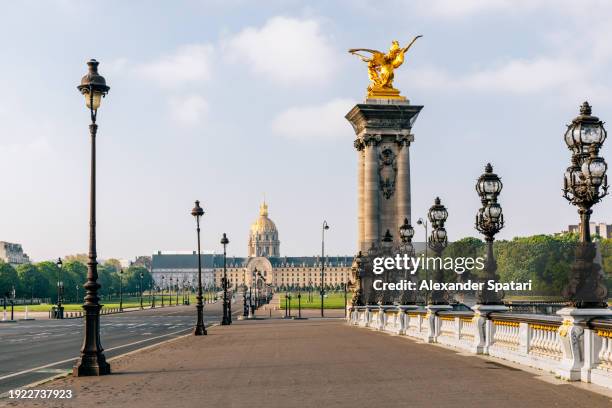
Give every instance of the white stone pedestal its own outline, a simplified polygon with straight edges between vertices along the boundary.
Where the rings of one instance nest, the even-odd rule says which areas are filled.
[[[563,322],[558,331],[560,338],[562,347],[563,357],[557,370],[557,375],[564,379],[571,381],[579,381],[584,374],[586,382],[589,380],[590,372],[592,365],[592,357],[590,350],[584,357],[581,352],[584,348],[584,331],[583,324],[587,321],[599,317],[608,317],[612,316],[612,310],[606,309],[584,309],[568,307],[557,311],[557,314],[563,317]]]
[[[471,308],[475,312],[474,319],[477,333],[474,339],[474,344],[472,350],[473,353],[478,354],[488,354],[491,343],[491,339],[493,338],[493,329],[492,322],[487,317],[488,314],[494,312],[505,312],[509,309],[503,305],[486,305],[478,304]]]
[[[440,327],[439,319],[436,318],[436,313],[440,311],[445,311],[452,310],[452,306],[448,305],[427,305],[426,308],[427,312],[425,318],[427,321],[427,334],[424,340],[428,343],[435,343],[438,335],[439,335],[439,325]]]
[[[408,325],[407,324],[406,313],[411,310],[416,310],[420,308],[416,305],[398,305],[397,307],[399,311],[400,315],[400,327],[398,330],[397,334],[402,335],[406,334],[407,327]]]

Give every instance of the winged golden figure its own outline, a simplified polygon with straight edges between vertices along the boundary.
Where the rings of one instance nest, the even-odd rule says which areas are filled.
[[[388,52],[384,53],[376,50],[362,48],[350,49],[349,53],[356,55],[363,61],[368,64],[368,75],[371,82],[368,88],[368,98],[374,98],[397,99],[406,99],[398,94],[401,92],[393,87],[394,70],[404,63],[405,54],[418,38],[423,36],[418,34],[406,47],[401,48],[398,41],[394,40]],[[358,52],[366,52],[371,54],[371,56],[364,56]]]

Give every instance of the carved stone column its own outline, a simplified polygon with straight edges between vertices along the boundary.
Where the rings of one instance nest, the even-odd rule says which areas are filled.
[[[357,246],[357,250],[365,253],[367,248],[363,248],[362,245],[365,241],[364,211],[365,177],[365,143],[360,139],[355,139],[354,145],[357,151],[358,161],[357,159],[358,167],[358,225]]]
[[[364,138],[365,147],[364,168],[364,239],[363,248],[369,248],[372,243],[378,244],[380,235],[379,228],[379,185],[378,162],[378,151],[377,147],[380,140],[380,135],[366,135]]]
[[[397,203],[396,220],[395,222],[398,227],[403,224],[405,218],[407,218],[409,223],[411,223],[411,191],[410,168],[410,158],[409,151],[410,141],[414,139],[412,135],[398,135],[397,171],[396,190],[396,199]]]
[[[345,116],[353,127],[357,137],[355,144],[358,154],[358,182],[359,211],[358,218],[358,249],[364,252],[368,251],[373,243],[379,248],[384,233],[389,229],[394,237],[398,238],[398,229],[406,216],[410,221],[410,173],[409,148],[413,138],[411,131],[413,124],[422,108],[401,100],[369,99],[363,104],[358,104]]]

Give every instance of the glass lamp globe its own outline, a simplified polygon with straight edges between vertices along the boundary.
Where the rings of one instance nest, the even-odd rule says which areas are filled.
[[[607,169],[607,165],[605,161],[602,157],[589,158],[589,159],[583,163],[581,170],[586,179],[592,184],[597,186],[601,185],[602,181]]]
[[[496,203],[492,203],[486,206],[483,214],[485,218],[489,220],[494,222],[498,221],[502,213],[502,209],[500,205]]]

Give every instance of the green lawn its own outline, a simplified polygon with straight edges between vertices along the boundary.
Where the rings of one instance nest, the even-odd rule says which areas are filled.
[[[140,297],[123,297],[123,309],[140,307]],[[115,308],[119,308],[119,297],[108,299],[101,299],[100,302],[104,307],[106,309]],[[46,312],[50,311],[54,304],[41,304],[39,305],[28,305],[28,311],[33,312],[38,312],[42,311]],[[68,312],[75,311],[82,311],[82,304],[72,303],[63,303],[64,311]],[[147,294],[143,294],[143,307],[148,308],[151,304],[151,299]],[[156,307],[161,307],[162,302],[161,295],[155,296],[155,303]],[[18,312],[26,310],[24,305],[15,305],[14,310]],[[190,297],[190,302],[193,306],[196,302],[194,293]],[[168,306],[169,299],[169,295],[164,295],[164,304]],[[172,305],[176,305],[176,295],[172,295]],[[182,304],[182,297],[179,293],[179,304]],[[7,310],[10,310],[10,302],[7,302]],[[205,294],[205,300],[210,296]],[[0,309],[2,308],[2,304],[0,300]]]
[[[324,309],[344,309],[344,292],[330,292],[325,294],[324,303]],[[301,292],[301,308],[306,309],[318,309],[322,306],[319,292],[312,292],[312,302],[309,302],[308,292]],[[294,292],[290,293],[291,299],[291,309],[298,309],[298,292]],[[280,305],[281,309],[285,309],[285,295],[284,293],[280,295]],[[347,294],[347,301],[351,299],[348,298],[350,294]]]

